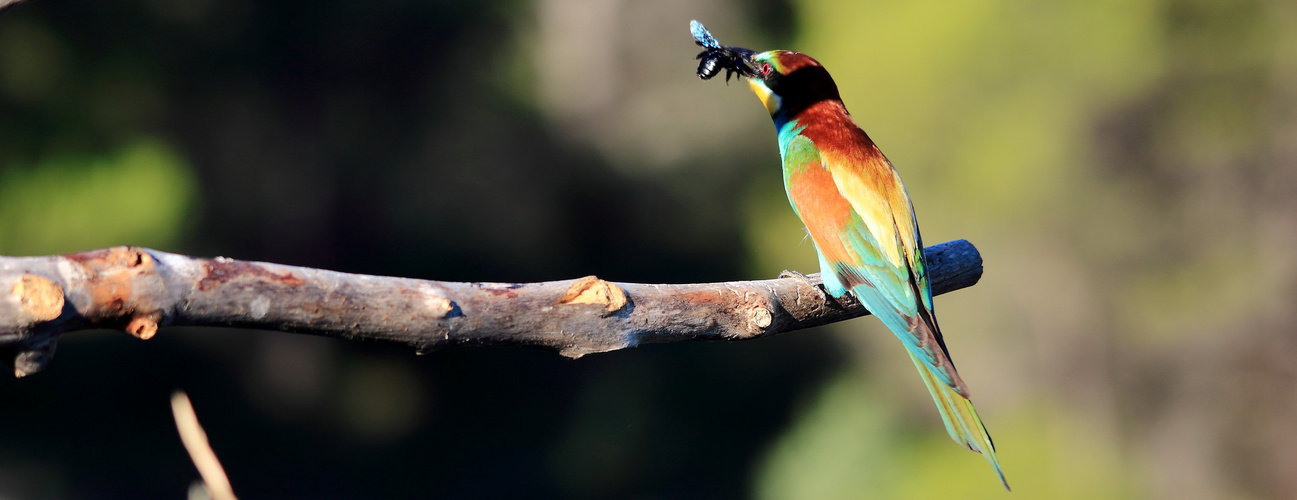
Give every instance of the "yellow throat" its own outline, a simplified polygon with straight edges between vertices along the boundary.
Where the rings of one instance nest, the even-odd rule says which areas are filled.
[[[761,81],[754,79],[748,79],[749,86],[758,97],[771,115],[774,115],[780,107],[781,103],[781,98],[768,88]]]

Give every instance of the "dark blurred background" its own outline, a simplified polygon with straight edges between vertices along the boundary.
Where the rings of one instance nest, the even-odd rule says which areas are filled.
[[[596,275],[617,281],[690,282],[772,277],[783,268],[816,271],[813,250],[783,197],[773,127],[745,83],[698,82],[687,22],[702,19],[723,43],[809,52],[833,72],[848,106],[905,176],[929,244],[963,237],[980,246],[987,264],[982,284],[937,299],[949,345],[995,439],[1015,494],[1023,498],[1297,498],[1296,368],[1297,222],[1297,5],[1285,0],[967,1],[594,0],[472,1],[28,0],[0,10],[0,255],[41,255],[132,243],[167,251],[442,280],[531,281]],[[526,349],[459,349],[416,356],[409,348],[266,332],[168,328],[147,343],[113,331],[70,335],[46,371],[24,380],[0,380],[0,498],[182,498],[198,476],[178,440],[167,404],[171,390],[187,390],[237,493],[244,498],[1004,498],[986,463],[949,441],[920,381],[885,328],[867,319],[752,342],[651,346],[574,360]]]

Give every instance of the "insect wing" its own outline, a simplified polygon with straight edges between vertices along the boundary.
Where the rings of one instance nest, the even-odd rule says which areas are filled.
[[[718,49],[722,47],[718,42],[703,25],[703,24],[695,20],[691,20],[690,25],[690,30],[698,45],[711,49]]]

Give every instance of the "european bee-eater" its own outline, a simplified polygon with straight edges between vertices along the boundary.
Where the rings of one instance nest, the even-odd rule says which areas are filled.
[[[931,394],[951,437],[971,450],[980,452],[994,469],[1001,482],[1008,488],[990,437],[969,398],[969,391],[953,365],[935,316],[919,228],[910,199],[895,168],[849,114],[830,75],[818,61],[800,52],[780,50],[759,53],[746,49],[721,45],[696,21],[690,25],[695,38],[704,50],[698,76],[708,79],[723,69],[735,71],[748,78],[749,84],[769,112],[776,128],[786,193],[796,214],[801,218],[818,253],[824,287],[835,298],[851,293],[901,340]]]

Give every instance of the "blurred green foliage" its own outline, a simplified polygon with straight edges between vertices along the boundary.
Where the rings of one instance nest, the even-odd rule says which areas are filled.
[[[39,255],[65,253],[125,244],[167,248],[176,244],[194,204],[196,182],[186,163],[169,148],[156,140],[143,140],[131,144],[105,157],[89,158],[54,158],[26,168],[20,167],[0,172],[0,253],[7,255]]]
[[[929,432],[925,425],[906,422],[898,408],[881,402],[888,398],[873,387],[874,382],[860,373],[845,373],[825,386],[794,429],[776,443],[765,466],[757,476],[759,498],[770,500],[795,498],[842,499],[869,497],[903,499],[952,498],[1003,498],[1004,491],[997,481],[986,481],[987,464],[951,443],[946,434]],[[1074,415],[1037,407],[1002,413],[995,442],[1020,444],[1000,454],[1005,469],[1013,471],[1013,492],[1033,498],[1079,499],[1140,497],[1130,483],[1136,476],[1123,465],[1119,446]]]

